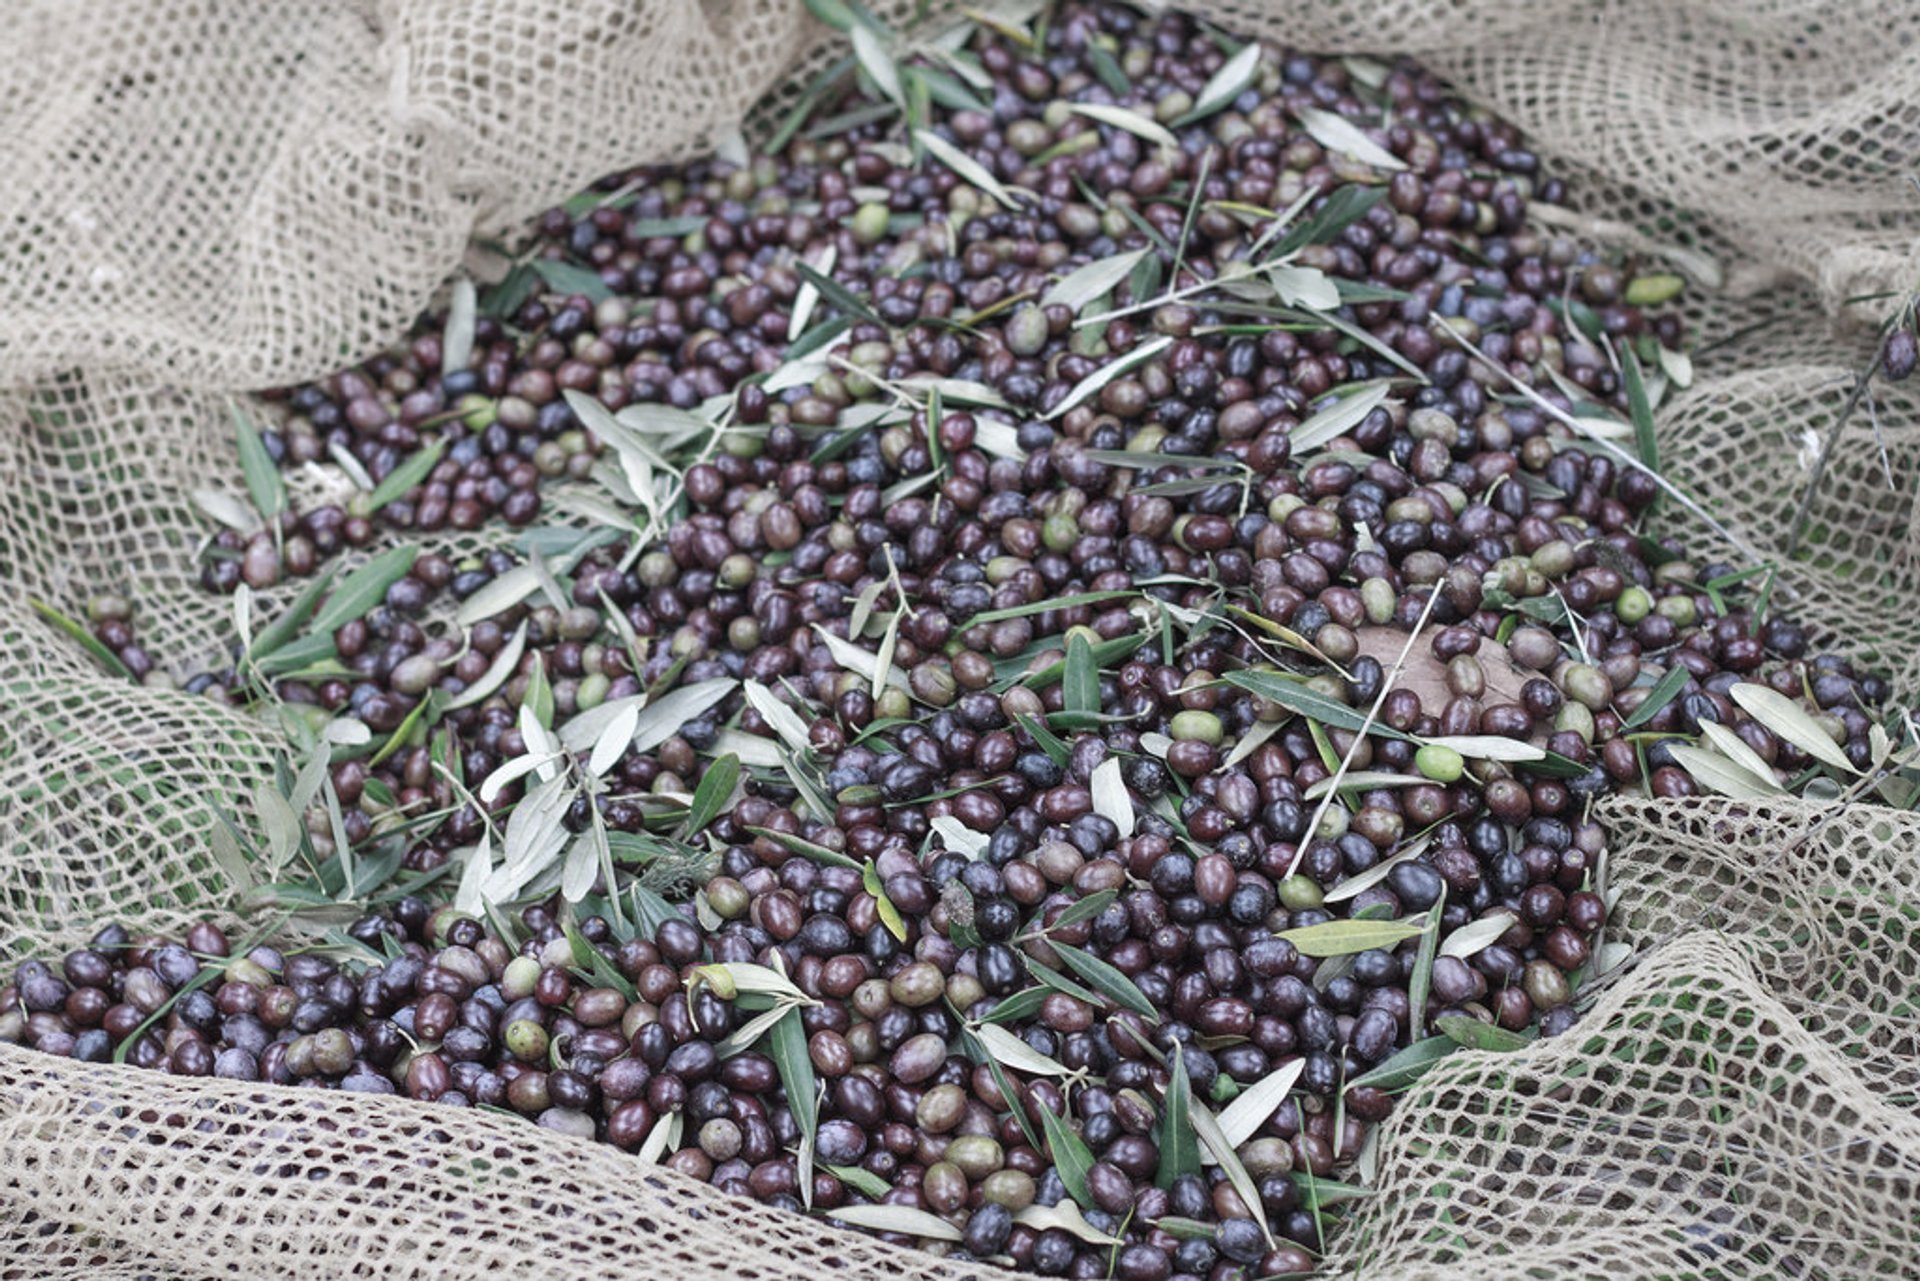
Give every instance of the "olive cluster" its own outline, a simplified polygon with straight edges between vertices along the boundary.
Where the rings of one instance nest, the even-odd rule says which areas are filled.
[[[419,487],[376,512],[361,498],[216,541],[206,585],[263,587],[390,531],[534,522],[545,481],[590,478],[605,450],[564,397],[690,409],[729,395],[732,428],[683,473],[685,511],[648,547],[592,550],[539,597],[444,637],[428,621],[438,600],[467,600],[517,564],[513,555],[419,556],[379,603],[332,634],[339,670],[274,680],[281,704],[365,723],[373,743],[330,775],[353,844],[402,816],[441,818],[410,840],[405,867],[433,871],[522,799],[520,782],[478,801],[481,781],[526,750],[519,713],[537,677],[559,723],[611,700],[724,676],[774,689],[800,720],[824,809],[782,771],[755,769],[706,831],[718,860],[694,910],[630,931],[552,900],[523,908],[516,939],[412,897],[352,928],[380,964],[262,946],[236,957],[210,925],[175,943],[108,928],[56,968],[29,960],[0,993],[0,1040],[91,1061],[505,1108],[554,1129],[658,1154],[730,1194],[823,1211],[872,1200],[937,1214],[952,1230],[924,1243],[1057,1276],[1226,1281],[1309,1269],[1323,1228],[1301,1182],[1341,1177],[1395,1100],[1366,1074],[1451,1024],[1554,1036],[1571,1027],[1608,911],[1593,800],[1619,789],[1693,793],[1671,744],[1721,725],[1785,777],[1814,763],[1733,699],[1741,681],[1788,695],[1862,768],[1884,681],[1812,649],[1805,629],[1732,586],[1741,575],[1644,532],[1658,482],[1567,428],[1574,400],[1627,403],[1608,349],[1678,349],[1681,326],[1634,270],[1528,225],[1528,204],[1564,196],[1510,126],[1464,106],[1420,68],[1269,53],[1231,104],[1189,120],[1227,54],[1190,18],[1068,2],[1036,51],[992,31],[975,38],[985,108],[936,106],[930,127],[1021,198],[1008,206],[931,159],[915,167],[851,80],[778,155],[620,174],[539,223],[534,262],[593,272],[609,297],[540,291],[477,319],[466,366],[443,370],[447,318],[429,318],[402,348],[281,396],[288,414],[264,439],[276,462],[350,454],[376,481],[436,440],[446,451]],[[723,731],[780,737],[738,690],[615,763],[566,820],[638,835],[705,771]],[[1262,319],[1206,285],[1242,264],[1265,208],[1323,214],[1358,187],[1379,197],[1291,260],[1344,288],[1336,324]],[[1257,1207],[1214,1165],[1158,1179],[1175,1064],[1197,1099],[1215,1104],[1293,1064],[1298,1082],[1238,1149]],[[777,967],[796,987],[818,1108],[796,1110],[769,1045],[734,1041],[756,1013],[722,997],[703,966]],[[1430,915],[1441,940],[1484,921],[1481,946],[1423,960],[1422,940],[1318,956],[1295,933],[1337,921]],[[812,303],[845,326],[822,369],[776,382],[814,262],[861,304]],[[1153,284],[1130,272],[1100,318],[1046,298],[1059,276],[1125,253],[1160,264]],[[442,771],[423,732],[379,750],[432,695],[470,691],[525,625],[521,660],[489,697],[444,712]],[[916,404],[872,429],[842,427],[924,375],[987,389],[989,404]],[[1297,443],[1331,389],[1383,379],[1396,387],[1333,440]],[[1324,146],[1301,122],[1313,111],[1348,117],[1404,166],[1388,174]],[[92,630],[140,678],[152,672],[125,599],[98,600]],[[1465,758],[1433,736],[1492,736],[1542,747],[1561,768]],[[992,1022],[1061,1070],[996,1069],[976,1034]],[[1093,1160],[1071,1188],[1038,1113],[1059,1117]],[[1299,715],[1243,678],[1286,675],[1338,718]],[[1072,107],[1121,108],[1177,137],[1169,149]],[[186,688],[231,699],[251,682],[238,656]],[[1070,1199],[1115,1248],[1034,1214]],[[1086,956],[1118,979],[1089,991],[1062,956]],[[883,630],[890,674],[848,670],[847,645],[877,659]],[[815,1109],[811,1182],[794,1154]],[[333,822],[316,808],[314,847],[332,853]],[[1095,781],[1118,765],[1125,803]]]

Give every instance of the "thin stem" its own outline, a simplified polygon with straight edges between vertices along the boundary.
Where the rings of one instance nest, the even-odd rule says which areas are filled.
[[[1897,327],[1889,325],[1883,334],[1872,362],[1857,378],[1838,415],[1828,429],[1795,512],[1783,553],[1785,560],[1793,558],[1815,497],[1821,484],[1833,448],[1842,430],[1866,393],[1871,379],[1882,368],[1888,344]]]

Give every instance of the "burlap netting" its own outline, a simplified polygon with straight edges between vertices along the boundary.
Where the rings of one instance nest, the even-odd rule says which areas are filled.
[[[225,607],[197,592],[193,554],[208,526],[187,495],[209,483],[240,492],[224,412],[226,395],[316,375],[375,350],[404,329],[478,236],[499,236],[601,172],[697,149],[786,74],[817,61],[818,35],[797,4],[771,0],[387,0],[383,3],[27,0],[8,7],[0,61],[0,958],[68,945],[104,916],[159,929],[230,911],[230,888],[202,851],[214,803],[235,803],[265,771],[276,732],[204,701],[109,680],[28,611],[30,595],[77,614],[98,589],[135,594],[143,644],[180,675],[215,659],[231,632]],[[1639,950],[1573,1034],[1514,1055],[1458,1054],[1418,1084],[1385,1128],[1377,1191],[1333,1243],[1329,1266],[1374,1277],[1911,1277],[1920,1258],[1919,819],[1877,809],[1697,802],[1609,804],[1623,914],[1614,930]],[[1726,288],[1692,293],[1699,378],[1660,414],[1669,475],[1711,507],[1736,541],[1669,514],[1702,552],[1746,563],[1777,555],[1803,485],[1803,433],[1829,424],[1869,349],[1846,300],[1916,284],[1914,159],[1920,71],[1902,4],[1628,0],[1237,0],[1197,7],[1303,47],[1414,53],[1526,129],[1577,187],[1592,232],[1707,251],[1725,266]],[[464,1276],[529,1267],[547,1275],[950,1277],[961,1268],[803,1220],[725,1201],[661,1170],[503,1118],[386,1100],[176,1080],[2,1050],[0,1069],[0,1277]],[[1902,392],[1848,426],[1790,581],[1795,607],[1830,644],[1889,670],[1902,699],[1920,695],[1913,491],[1920,472],[1914,398]]]

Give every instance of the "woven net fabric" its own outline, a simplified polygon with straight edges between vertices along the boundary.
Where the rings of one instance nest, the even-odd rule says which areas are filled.
[[[134,597],[142,643],[179,676],[215,658],[233,634],[225,605],[198,589],[193,555],[209,530],[193,489],[242,490],[231,445],[228,397],[329,372],[402,333],[476,241],[498,239],[600,173],[698,151],[820,60],[825,35],[791,0],[286,0],[266,7],[209,0],[28,0],[10,7],[0,55],[0,918],[0,957],[69,946],[103,917],[162,931],[208,915],[245,929],[204,834],[268,773],[277,730],[200,698],[111,679],[31,612],[30,597],[77,615],[103,589]],[[1419,1081],[1381,1132],[1376,1189],[1330,1246],[1329,1270],[1385,1277],[1909,1277],[1920,1249],[1920,819],[1876,806],[1610,801],[1616,936],[1636,949],[1573,1033],[1514,1054],[1460,1052]],[[1697,377],[1659,415],[1665,471],[1713,520],[1668,507],[1663,519],[1703,555],[1778,560],[1806,480],[1806,436],[1826,433],[1873,348],[1867,321],[1920,278],[1920,193],[1905,181],[1920,134],[1920,60],[1900,5],[1789,0],[1229,0],[1195,5],[1229,27],[1314,49],[1414,54],[1523,130],[1576,186],[1580,234],[1718,263],[1719,286],[1688,291]],[[557,1275],[960,1277],[969,1269],[797,1217],[726,1200],[666,1170],[495,1116],[386,1099],[172,1078],[0,1051],[0,1277],[474,1276],[531,1264]],[[1888,671],[1899,699],[1920,697],[1920,553],[1911,506],[1920,471],[1920,404],[1894,387],[1850,419],[1782,589],[1823,642]]]

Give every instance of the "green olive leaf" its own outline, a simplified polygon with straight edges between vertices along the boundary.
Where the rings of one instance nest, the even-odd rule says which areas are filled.
[[[805,1203],[811,1208],[813,1151],[818,1127],[818,1091],[800,1008],[793,1008],[773,1026],[768,1039],[769,1054],[778,1069],[790,1111],[801,1131],[797,1176]]]
[[[1302,954],[1316,957],[1339,956],[1382,948],[1391,948],[1424,932],[1427,927],[1425,922],[1348,919],[1330,921],[1279,932],[1278,937],[1292,943]]]
[[[374,488],[367,501],[370,511],[376,511],[401,497],[423,483],[438,463],[445,449],[446,441],[441,438],[420,449],[395,468]]]
[[[1199,1174],[1201,1169],[1199,1146],[1190,1115],[1192,1099],[1189,1075],[1186,1068],[1184,1055],[1175,1053],[1172,1057],[1171,1077],[1165,1092],[1157,1133],[1160,1154],[1155,1176],[1155,1185],[1166,1190],[1180,1177]]]
[[[1646,698],[1622,723],[1622,731],[1629,732],[1639,729],[1659,714],[1680,692],[1691,678],[1691,674],[1685,666],[1675,665],[1663,674],[1650,690]]]
[[[862,869],[862,886],[875,900],[877,914],[889,933],[902,944],[907,941],[907,927],[897,907],[887,894],[876,865],[868,862]]]
[[[263,630],[255,639],[256,665],[267,675],[296,671],[336,656],[333,634],[349,622],[363,617],[383,600],[389,588],[408,574],[420,550],[417,545],[403,545],[383,552],[339,582],[320,607],[299,639],[276,645],[270,652],[260,648],[277,634],[278,622]]]
[[[45,620],[66,634],[83,648],[92,658],[113,675],[130,680],[134,678],[118,654],[96,638],[90,629],[56,608],[36,598],[29,597],[28,602],[32,609]]]
[[[1415,1036],[1424,1030],[1427,1003],[1431,988],[1432,970],[1436,955],[1442,916],[1446,901],[1446,891],[1443,883],[1441,896],[1433,905],[1417,950],[1414,969],[1409,981],[1409,1022]]]
[[[1450,1015],[1436,1020],[1433,1024],[1445,1037],[1466,1048],[1509,1053],[1524,1048],[1533,1042],[1531,1037],[1515,1033],[1466,1015]]]
[[[287,509],[288,501],[284,480],[268,452],[258,429],[235,401],[230,407],[235,427],[236,442],[244,480],[254,505],[264,520],[270,523]]]
[[[1416,1041],[1362,1075],[1347,1082],[1347,1090],[1363,1086],[1394,1092],[1405,1089],[1419,1079],[1437,1063],[1460,1048],[1462,1042],[1448,1035],[1434,1035]]]
[[[682,837],[691,838],[708,826],[726,807],[741,774],[741,765],[737,756],[726,754],[714,760],[702,777],[695,791],[688,815],[681,832]]]
[[[1033,1109],[1039,1116],[1046,1138],[1046,1149],[1070,1196],[1083,1207],[1094,1208],[1086,1176],[1094,1162],[1094,1157],[1083,1139],[1070,1128],[1067,1122],[1044,1107],[1037,1106]]]
[[[1366,732],[1384,737],[1413,741],[1410,737],[1377,720],[1368,725],[1364,714],[1306,687],[1303,683],[1273,672],[1245,670],[1227,674],[1224,678],[1228,683],[1267,699],[1322,725],[1355,733]]]
[[[1193,1126],[1201,1143],[1215,1164],[1219,1166],[1260,1229],[1271,1249],[1273,1237],[1257,1187],[1212,1113],[1204,1106],[1196,1102],[1189,1108]]]
[[[1152,1021],[1158,1022],[1160,1016],[1153,1004],[1125,974],[1107,962],[1073,946],[1056,941],[1049,943],[1062,962],[1087,984],[1115,1004],[1131,1010]]]

